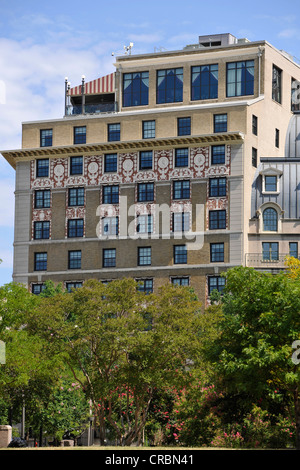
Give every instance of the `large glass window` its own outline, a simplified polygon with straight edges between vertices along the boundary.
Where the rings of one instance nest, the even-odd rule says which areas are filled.
[[[192,67],[191,75],[191,99],[196,100],[213,99],[218,97],[218,64],[213,64],[209,65],[198,66]]]
[[[177,180],[173,182],[173,199],[189,199],[190,197],[190,181],[188,180]]]
[[[187,247],[184,245],[175,245],[174,248],[174,264],[186,264],[187,262]]]
[[[225,197],[226,195],[226,178],[220,177],[222,178],[210,178],[209,183],[209,197]]]
[[[227,97],[241,96],[246,95],[254,95],[254,60],[249,60],[247,61],[241,61],[237,62],[227,63]]]
[[[148,105],[149,83],[149,72],[137,72],[135,73],[129,73],[123,74],[123,106],[125,107],[145,105]]]
[[[263,260],[266,261],[271,261],[278,260],[279,258],[279,246],[278,242],[263,242],[262,244]]]
[[[34,238],[35,240],[42,239],[49,239],[50,233],[50,222],[48,221],[37,221],[39,222],[34,222]]]
[[[277,231],[278,225],[278,216],[277,211],[273,208],[268,208],[264,210],[263,215],[263,230],[266,231]]]
[[[47,253],[45,252],[43,253],[35,253],[34,258],[34,270],[37,271],[46,271],[47,269]]]
[[[84,188],[82,187],[78,187],[80,188],[69,188],[68,197],[68,205],[69,207],[78,206],[84,206]]]
[[[35,191],[35,208],[37,209],[46,208],[50,208],[51,202],[51,191],[47,189],[48,190],[39,190]]]
[[[224,262],[224,243],[211,243],[210,246],[210,254],[211,262]]]
[[[75,250],[77,251],[69,251],[68,254],[68,269],[81,269],[81,251],[79,250]]]
[[[52,129],[42,129],[40,132],[40,146],[43,147],[52,146],[52,139],[53,133]]]
[[[172,69],[162,70],[157,71],[157,104],[166,103],[181,102],[183,99],[183,68],[176,68]]]
[[[151,247],[139,247],[138,250],[138,265],[141,266],[147,265],[151,265]]]
[[[48,177],[49,175],[49,159],[37,159],[36,162],[36,177]]]
[[[119,186],[117,185],[111,185],[109,186],[103,186],[103,204],[118,204],[119,202]]]
[[[279,103],[281,103],[282,97],[282,70],[277,67],[274,64],[273,67],[272,86],[272,99]]]
[[[74,127],[74,144],[82,144],[86,143],[86,126],[81,126],[77,127]]]
[[[139,183],[138,186],[138,202],[149,202],[154,201],[154,183],[150,182],[152,183]]]

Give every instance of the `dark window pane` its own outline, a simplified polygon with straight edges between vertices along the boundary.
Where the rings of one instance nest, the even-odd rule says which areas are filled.
[[[83,219],[69,219],[68,222],[68,236],[69,238],[78,237],[83,237],[84,233],[84,223]]]
[[[145,105],[148,105],[149,83],[149,72],[138,72],[136,73],[127,73],[123,75],[123,106],[125,107]]]
[[[264,231],[277,231],[278,221],[277,212],[275,209],[271,208],[268,208],[264,210],[263,215],[263,225]]]
[[[117,185],[113,185],[111,186],[103,186],[103,204],[118,204],[119,202],[119,186]]]
[[[175,68],[177,69],[159,70],[157,73],[157,103],[167,103],[178,102],[182,101],[183,97],[183,68]]]
[[[153,162],[152,164],[153,156],[152,151],[141,151],[140,154],[140,169],[143,170],[148,169],[152,169]]]
[[[71,269],[81,269],[81,251],[79,250],[77,251],[69,251],[68,254],[68,268]]]
[[[191,134],[191,119],[190,117],[186,117],[184,118],[178,118],[178,136],[189,135]]]
[[[117,162],[118,164],[117,154],[108,154],[104,156],[104,171],[107,172],[117,172]]]
[[[116,265],[116,249],[104,249],[103,252],[103,267],[115,267]]]
[[[139,247],[138,250],[138,265],[140,266],[147,265],[151,265],[151,247]]]
[[[49,175],[49,159],[38,159],[36,162],[36,177],[48,177]]]
[[[48,221],[42,221],[40,222],[34,222],[34,239],[49,239],[50,233],[50,222]]]
[[[186,264],[187,262],[187,249],[185,245],[176,245],[178,246],[174,246],[174,264]]]
[[[227,114],[217,114],[219,115],[214,115],[214,131],[215,133],[220,132],[227,132]]]
[[[36,191],[35,192],[35,208],[50,208],[51,202],[51,191],[49,190],[38,190]]]
[[[82,127],[75,127],[74,130],[74,144],[77,144],[86,143],[86,127],[84,126],[80,126]]]
[[[52,146],[52,133],[53,135],[52,129],[44,129],[40,131],[40,146],[43,147]]]
[[[139,183],[138,186],[138,202],[149,202],[154,201],[154,183]]]
[[[120,125],[119,123],[117,124],[108,124],[108,141],[120,141]]]
[[[226,178],[211,178],[209,181],[209,197],[222,197],[226,196]]]
[[[83,173],[83,157],[71,157],[70,162],[70,175],[82,175]]]
[[[178,149],[175,149],[175,167],[184,167],[188,166],[189,162],[189,153],[188,148],[182,148]]]
[[[209,229],[211,230],[224,229],[226,228],[226,211],[224,210],[217,210],[213,211],[209,211]]]
[[[84,204],[84,188],[70,188],[69,191],[68,204],[70,207],[75,206],[83,206]]]
[[[210,246],[211,262],[224,262],[224,243],[211,243]]]
[[[214,164],[225,164],[225,145],[220,145],[218,146],[212,146],[211,149],[211,163]]]
[[[47,253],[35,253],[34,262],[34,267],[35,271],[43,271],[47,270]]]
[[[218,64],[212,64],[214,65],[198,66],[192,67],[191,76],[191,99],[194,100],[213,99],[218,97]]]
[[[143,138],[146,139],[151,138],[155,138],[155,122],[154,120],[152,121],[144,121],[143,124]]]
[[[190,197],[190,181],[188,180],[181,180],[177,181],[174,181],[173,184],[173,199],[189,199]]]

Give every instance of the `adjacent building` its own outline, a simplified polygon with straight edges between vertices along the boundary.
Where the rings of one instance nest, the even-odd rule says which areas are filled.
[[[116,58],[115,71],[107,76],[73,87],[65,80],[65,114],[57,119],[22,123],[22,148],[1,153],[16,171],[14,262],[13,281],[26,284],[33,293],[40,293],[46,280],[61,282],[69,289],[79,287],[90,277],[106,282],[121,277],[132,277],[140,281],[140,289],[150,293],[166,282],[193,286],[205,306],[213,289],[223,290],[224,281],[220,274],[233,266],[246,265],[261,269],[282,269],[284,257],[290,253],[298,256],[300,202],[299,198],[300,168],[297,86],[300,79],[300,67],[287,53],[278,50],[266,41],[251,41],[236,38],[230,34],[199,36],[199,41],[180,50],[139,55],[125,54]]]

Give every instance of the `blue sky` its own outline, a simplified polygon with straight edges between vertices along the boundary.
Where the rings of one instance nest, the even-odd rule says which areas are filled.
[[[250,2],[215,0],[211,2],[200,0],[153,0],[149,2],[133,1],[78,1],[66,2],[55,0],[48,1],[32,0],[0,0],[0,150],[21,148],[21,122],[63,117],[64,108],[64,80],[67,75],[72,86],[79,85],[83,73],[88,81],[114,71],[112,52],[121,53],[130,42],[134,43],[132,54],[152,52],[157,48],[168,50],[182,49],[186,44],[197,43],[199,34],[231,33],[239,38],[246,37],[250,40],[266,40],[279,49],[283,49],[300,60],[300,10],[294,1],[260,1],[254,0]],[[0,266],[0,285],[11,281],[12,267],[14,208],[14,172],[5,160],[0,156],[0,258],[4,261]]]

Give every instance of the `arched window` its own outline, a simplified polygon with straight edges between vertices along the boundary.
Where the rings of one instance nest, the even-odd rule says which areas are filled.
[[[278,216],[277,211],[273,208],[268,207],[270,208],[265,209],[263,213],[263,230],[266,231],[277,231],[278,229]]]

